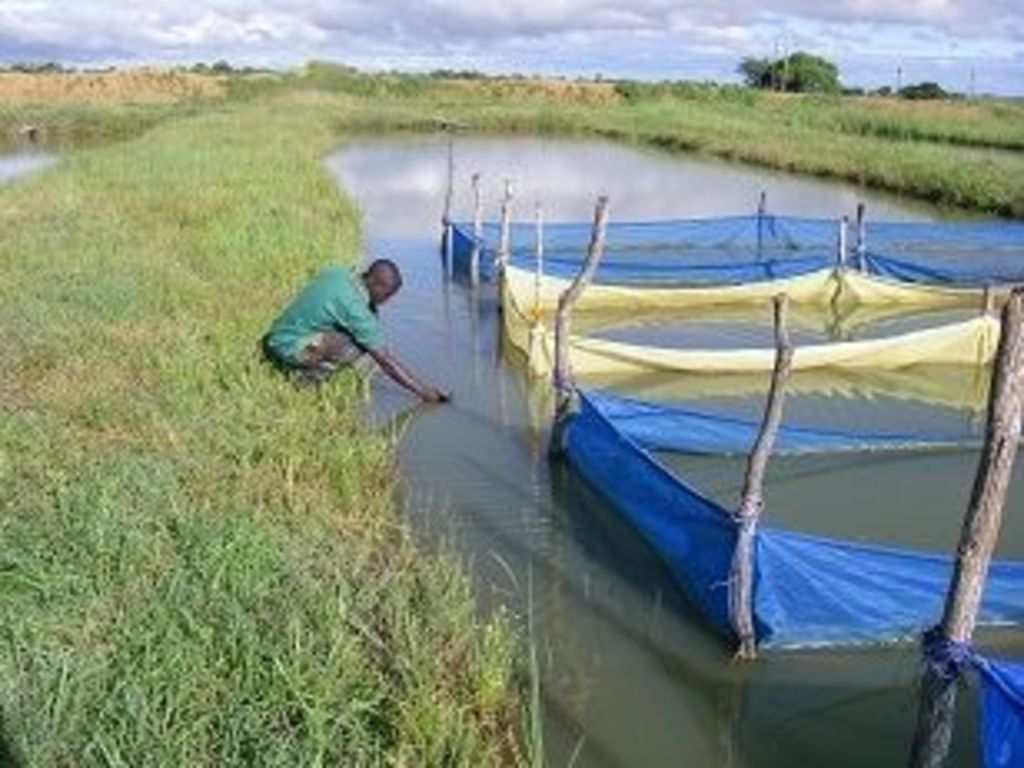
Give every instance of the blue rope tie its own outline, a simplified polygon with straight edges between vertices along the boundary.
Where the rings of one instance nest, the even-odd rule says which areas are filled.
[[[947,682],[958,679],[966,668],[977,663],[974,651],[968,643],[961,642],[952,640],[944,636],[939,626],[935,626],[925,632],[922,638],[922,647],[926,665],[942,680]]]

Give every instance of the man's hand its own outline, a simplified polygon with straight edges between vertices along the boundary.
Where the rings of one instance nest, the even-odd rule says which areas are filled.
[[[447,393],[435,388],[430,388],[422,393],[421,397],[425,402],[441,404],[450,402],[452,398],[451,393]]]
[[[381,368],[398,384],[409,391],[417,395],[426,402],[433,403],[445,403],[451,401],[451,395],[421,381],[403,366],[394,356],[384,349],[371,349],[367,351]]]

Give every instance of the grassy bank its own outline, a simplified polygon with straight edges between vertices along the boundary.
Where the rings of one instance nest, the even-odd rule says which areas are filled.
[[[692,85],[644,86],[633,83],[583,83],[519,80],[449,80],[420,76],[383,75],[370,77],[316,66],[303,75],[235,84],[228,89],[238,98],[279,98],[297,90],[331,95],[339,102],[337,124],[344,129],[433,129],[452,121],[471,131],[546,133],[599,136],[672,150],[701,153],[781,170],[842,180],[964,210],[1024,218],[1024,107],[1014,102],[912,102],[860,97],[832,97],[768,94],[742,88]]]
[[[600,136],[672,150],[702,153],[782,170],[842,180],[964,210],[1024,218],[1024,107],[1019,102],[962,100],[919,102],[864,97],[808,96],[765,93],[733,86],[515,79],[458,79],[399,74],[365,75],[321,63],[299,72],[216,79],[228,102],[294,102],[296,93],[306,93],[334,112],[338,128],[396,129],[405,128],[435,129],[445,122],[457,122],[469,130]],[[115,133],[130,134],[143,122],[205,108],[207,101],[186,100],[157,109],[120,106]],[[53,135],[73,135],[73,126],[88,136],[90,106],[78,105],[53,112]],[[17,107],[0,107],[0,135],[9,133]],[[49,125],[37,107],[22,111],[33,121]]]
[[[479,621],[465,581],[452,562],[414,548],[385,491],[395,482],[390,442],[359,427],[353,414],[359,387],[349,377],[320,394],[298,393],[260,363],[254,344],[280,302],[317,264],[358,253],[357,215],[322,170],[319,159],[334,140],[326,110],[295,103],[288,110],[226,106],[199,117],[170,121],[125,144],[73,153],[59,167],[0,191],[0,570],[0,760],[29,765],[486,765],[518,761],[519,707],[512,692],[513,646],[504,620]]]

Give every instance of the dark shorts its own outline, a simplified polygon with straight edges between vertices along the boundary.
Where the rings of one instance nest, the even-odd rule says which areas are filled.
[[[297,384],[304,386],[317,386],[322,384],[338,371],[356,362],[363,354],[363,350],[345,332],[329,331],[318,334],[303,350],[299,363],[283,363],[270,352],[264,338],[264,352],[273,363],[292,377]]]

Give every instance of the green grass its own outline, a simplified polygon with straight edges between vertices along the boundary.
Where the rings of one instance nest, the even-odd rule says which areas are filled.
[[[29,125],[42,127],[41,141],[51,149],[100,145],[136,136],[167,120],[200,113],[204,108],[203,102],[190,101],[174,104],[152,105],[116,105],[102,106],[85,104],[52,106],[0,104],[0,151],[20,144],[19,129]]]
[[[0,703],[3,749],[26,765],[180,766],[265,765],[488,765],[519,761],[521,716],[514,683],[515,645],[506,618],[479,619],[466,581],[452,560],[416,549],[386,492],[395,483],[391,442],[360,427],[354,415],[361,387],[349,376],[320,394],[298,392],[261,363],[254,347],[270,316],[311,271],[326,261],[357,258],[359,238],[356,212],[325,175],[319,160],[334,140],[325,110],[294,105],[289,110],[226,106],[199,117],[167,122],[127,144],[74,152],[57,167],[0,191],[0,554]]]

